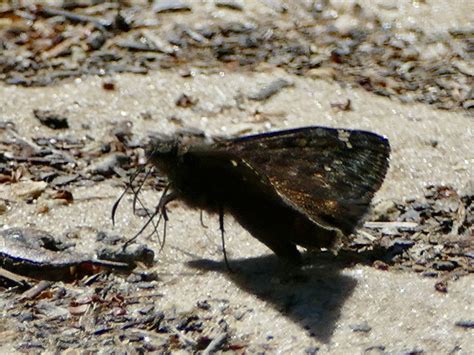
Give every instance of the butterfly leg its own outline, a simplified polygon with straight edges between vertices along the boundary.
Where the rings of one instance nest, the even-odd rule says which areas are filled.
[[[203,219],[203,215],[204,213],[202,209],[200,211],[200,222],[202,227],[207,229],[208,228],[207,225],[206,226]]]
[[[122,248],[124,249],[134,241],[137,237],[143,233],[143,232],[150,224],[157,215],[163,216],[164,220],[165,220],[164,224],[166,229],[166,223],[168,219],[166,209],[166,205],[170,202],[176,199],[178,196],[176,192],[166,193],[169,189],[169,184],[165,189],[156,208],[154,212],[150,215],[148,220],[136,234],[131,238],[125,242]],[[165,233],[164,235],[163,243],[161,248],[163,248],[165,240]]]
[[[281,242],[276,240],[272,238],[272,239],[266,239],[268,240],[258,239],[262,242],[268,247],[281,259],[285,262],[291,265],[300,265],[302,262],[302,258],[300,253],[294,244],[287,242]]]
[[[226,266],[229,271],[232,271],[232,269],[231,269],[228,261],[227,254],[225,246],[225,241],[224,232],[225,234],[224,227],[224,208],[221,204],[219,207],[219,226],[221,233],[221,238],[223,251],[224,259]]]

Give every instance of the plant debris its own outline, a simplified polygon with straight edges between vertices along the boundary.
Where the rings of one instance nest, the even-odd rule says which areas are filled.
[[[109,75],[115,72],[147,73],[151,69],[173,68],[178,70],[196,66],[202,71],[212,72],[231,65],[253,70],[263,63],[284,68],[289,73],[332,80],[358,86],[378,95],[397,98],[404,102],[422,102],[440,109],[472,110],[472,69],[473,49],[471,31],[454,27],[445,35],[433,39],[431,35],[415,29],[402,32],[361,8],[358,4],[344,10],[333,6],[330,2],[320,2],[311,7],[299,3],[291,7],[278,8],[278,4],[270,1],[264,5],[275,12],[273,16],[256,19],[244,16],[238,21],[227,21],[226,17],[214,16],[214,10],[243,12],[243,5],[236,1],[219,1],[205,10],[181,1],[157,0],[153,2],[133,1],[115,3],[72,5],[65,1],[62,7],[34,5],[3,4],[0,13],[0,30],[0,39],[3,47],[0,62],[0,79],[12,85],[43,86],[67,78],[85,75]],[[176,11],[182,16],[191,16],[198,11],[208,11],[209,19],[205,24],[174,20]],[[277,81],[277,88],[254,95],[254,100],[264,100],[280,89],[283,82]],[[340,26],[339,17],[351,17],[352,27]],[[290,16],[295,20],[281,28],[281,20]],[[447,52],[453,53],[448,62],[445,57]]]
[[[74,278],[80,277],[86,273],[97,272],[101,268],[127,270],[131,268],[129,263],[124,263],[98,259],[78,254],[63,245],[63,243],[52,236],[42,231],[31,229],[21,229],[15,228],[0,231],[0,266],[10,271],[32,278],[50,280],[70,280]]]

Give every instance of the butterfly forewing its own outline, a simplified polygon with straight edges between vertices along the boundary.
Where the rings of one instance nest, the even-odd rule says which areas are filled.
[[[369,132],[353,130],[334,129],[322,127],[308,127],[298,129],[248,136],[217,143],[212,148],[216,151],[224,152],[252,169],[261,176],[261,183],[272,187],[274,192],[285,203],[322,227],[340,230],[346,234],[351,233],[361,218],[367,211],[374,193],[379,189],[387,171],[390,148],[387,139]]]

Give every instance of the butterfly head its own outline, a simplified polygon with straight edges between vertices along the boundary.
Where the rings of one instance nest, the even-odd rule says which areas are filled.
[[[206,137],[202,131],[191,129],[183,129],[172,135],[159,134],[155,133],[150,139],[146,154],[150,163],[156,166],[166,174],[171,175],[176,171],[176,167],[182,158],[191,147],[201,144],[206,141]]]
[[[166,173],[175,165],[177,160],[179,148],[179,141],[177,137],[171,136],[160,135],[153,137],[148,145],[146,153],[149,161],[150,162]]]

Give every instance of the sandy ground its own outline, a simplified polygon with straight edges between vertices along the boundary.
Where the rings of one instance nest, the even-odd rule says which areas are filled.
[[[222,261],[217,217],[204,215],[207,229],[201,227],[198,211],[192,211],[177,202],[170,206],[170,219],[167,244],[157,258],[155,269],[160,276],[159,297],[154,301],[157,308],[173,307],[183,312],[202,300],[209,300],[217,318],[224,318],[238,338],[246,340],[248,352],[267,350],[271,353],[302,353],[314,350],[330,354],[381,353],[474,354],[474,331],[454,326],[457,321],[474,319],[474,278],[471,274],[449,284],[449,292],[444,294],[434,290],[435,280],[410,272],[388,272],[360,265],[343,269],[335,262],[323,261],[304,271],[306,281],[287,280],[280,274],[276,258],[230,218],[226,216],[227,250],[236,273],[229,273]],[[19,134],[26,137],[48,137],[52,131],[38,124],[31,113],[35,108],[50,109],[67,114],[71,128],[62,134],[79,138],[91,135],[98,143],[117,122],[132,121],[134,134],[144,137],[152,132],[172,132],[182,126],[202,129],[211,134],[240,134],[311,125],[368,129],[387,136],[392,146],[391,167],[383,186],[374,201],[421,197],[427,184],[449,184],[462,191],[472,183],[474,158],[474,127],[472,119],[466,113],[435,110],[423,104],[406,105],[353,88],[310,78],[293,77],[280,70],[272,69],[256,74],[225,71],[211,75],[198,74],[188,79],[170,72],[155,72],[145,76],[129,74],[115,75],[116,91],[102,90],[104,78],[90,77],[63,82],[52,87],[38,88],[22,88],[0,84],[0,121],[14,121]],[[85,251],[94,250],[93,238],[97,231],[105,230],[126,236],[133,236],[145,220],[132,216],[130,197],[119,209],[117,226],[112,228],[109,212],[123,185],[117,180],[107,180],[91,186],[75,187],[72,191],[76,202],[67,206],[56,206],[45,214],[37,214],[35,204],[17,203],[6,213],[0,216],[0,228],[34,226],[58,235],[73,230],[82,234],[77,241]],[[422,10],[406,0],[402,5],[409,15],[398,17],[398,26],[408,27],[414,22],[429,29],[435,22],[443,31],[459,20],[468,24],[473,12],[461,10],[470,5],[469,1],[436,1],[430,11]],[[290,79],[295,84],[265,102],[245,102],[242,109],[237,109],[237,100],[279,77]],[[394,15],[387,2],[365,0],[376,12],[392,21]],[[191,109],[177,108],[174,101],[183,92],[200,101]],[[347,100],[352,102],[353,111],[335,111],[330,104]],[[0,197],[14,200],[14,185],[0,185]],[[152,207],[160,196],[156,194],[146,194],[145,199]],[[0,348],[1,352],[12,352],[12,342]],[[158,252],[156,240],[148,243]],[[426,21],[416,20],[427,11]],[[151,114],[152,120],[143,119],[143,113]],[[368,326],[371,331],[353,331]]]
[[[264,343],[271,345],[271,350],[300,352],[310,347],[317,347],[323,352],[341,353],[360,352],[371,346],[384,346],[389,353],[422,349],[428,353],[448,353],[456,349],[467,354],[474,350],[474,336],[471,330],[458,329],[454,323],[474,314],[472,274],[451,284],[448,294],[440,294],[434,290],[434,281],[411,273],[384,272],[361,266],[340,270],[336,265],[324,262],[308,271],[310,282],[286,284],[275,272],[276,260],[272,257],[261,257],[269,252],[228,217],[226,221],[228,251],[237,273],[229,275],[222,263],[216,216],[205,216],[208,229],[200,227],[199,214],[176,203],[171,209],[167,245],[158,258],[156,270],[164,281],[159,290],[164,296],[156,301],[160,307],[174,305],[180,309],[189,308],[201,299],[228,300],[227,307],[244,312],[243,318],[227,320],[241,337],[245,334],[251,347]],[[470,118],[458,113],[436,111],[422,105],[404,105],[354,89],[345,89],[322,81],[294,78],[295,86],[285,90],[264,104],[249,103],[243,112],[235,109],[234,100],[239,92],[251,92],[276,77],[288,77],[283,72],[273,71],[256,75],[247,75],[228,73],[184,79],[171,73],[156,73],[147,76],[123,75],[115,77],[117,90],[109,93],[101,89],[102,78],[88,78],[47,88],[29,89],[1,86],[1,118],[15,122],[21,135],[33,137],[48,136],[48,129],[38,126],[31,113],[35,107],[50,108],[68,114],[72,127],[65,134],[81,137],[88,134],[99,140],[113,122],[131,120],[136,133],[144,136],[152,131],[167,132],[176,129],[168,118],[175,115],[187,126],[197,127],[212,133],[239,133],[308,125],[321,125],[369,129],[388,136],[393,149],[390,172],[376,200],[421,196],[426,183],[449,183],[461,189],[471,180],[474,155],[473,127],[468,124]],[[2,226],[33,226],[59,235],[69,230],[84,230],[84,248],[91,248],[88,236],[99,230],[111,230],[110,209],[122,187],[105,181],[97,186],[76,188],[73,192],[77,202],[67,207],[58,207],[44,215],[36,214],[34,205],[15,206],[8,214],[2,216]],[[131,215],[129,204],[123,204],[119,211],[118,227],[113,232],[131,236],[144,221]],[[176,108],[173,101],[183,91],[200,100],[193,110]],[[352,100],[354,110],[350,112],[335,112],[329,105],[347,98]],[[351,327],[366,322],[372,329],[371,333],[354,332]],[[9,199],[13,185],[1,185],[1,194]],[[255,122],[256,118],[252,113],[257,109],[266,118],[264,122]],[[152,113],[152,122],[139,118],[142,112]],[[151,204],[159,197],[146,195]],[[438,140],[437,148],[432,147],[430,140]],[[289,303],[288,310],[282,305]]]

